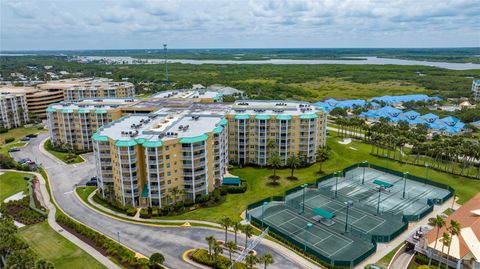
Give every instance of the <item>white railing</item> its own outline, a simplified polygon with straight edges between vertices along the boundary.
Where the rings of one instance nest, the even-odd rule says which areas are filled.
[[[237,262],[242,262],[245,258],[260,242],[268,233],[269,229],[269,227],[267,227],[262,233],[261,235],[260,235],[248,244],[247,248],[245,248],[239,256],[234,260],[232,264],[228,269],[232,269]]]

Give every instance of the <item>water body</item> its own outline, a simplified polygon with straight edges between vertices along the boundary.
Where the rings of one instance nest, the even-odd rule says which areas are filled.
[[[358,60],[324,60],[288,59],[279,59],[257,60],[203,60],[181,59],[168,59],[168,63],[200,64],[274,64],[278,65],[297,64],[336,64],[359,65],[371,64],[374,65],[415,65],[436,67],[454,70],[461,70],[480,69],[480,64],[468,63],[458,63],[436,62],[409,60],[372,57],[349,57],[352,58],[358,58]],[[93,56],[83,56],[78,57],[87,61],[98,60],[102,60],[114,64],[157,64],[165,62],[161,59],[151,59],[127,57]]]

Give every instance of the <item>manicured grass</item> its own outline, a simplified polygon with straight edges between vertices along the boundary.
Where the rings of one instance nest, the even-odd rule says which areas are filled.
[[[2,154],[6,156],[10,156],[8,150],[15,147],[21,148],[22,147],[27,143],[24,142],[19,142],[15,143],[9,143],[5,145],[0,148],[0,154]]]
[[[76,157],[74,161],[70,163],[68,163],[66,162],[68,153],[56,151],[47,147],[47,146],[44,146],[44,149],[62,161],[68,164],[71,164],[80,163],[84,161],[79,155],[76,155]],[[50,141],[48,139],[45,143],[45,145]]]
[[[17,128],[11,129],[6,133],[1,133],[0,136],[0,144],[4,144],[5,142],[5,138],[7,138],[12,137],[16,139],[10,143],[21,141],[19,140],[29,134],[40,133],[38,132],[47,131],[45,130],[38,130],[38,127],[31,127],[25,128],[21,127],[23,128]]]
[[[284,195],[285,191],[306,182],[313,182],[320,176],[317,172],[319,168],[319,164],[315,164],[309,167],[296,170],[295,175],[299,180],[292,181],[286,178],[290,175],[290,169],[281,169],[276,172],[280,177],[279,185],[275,186],[268,185],[268,177],[273,173],[271,169],[265,168],[257,168],[249,167],[231,170],[231,173],[239,176],[247,181],[248,185],[248,190],[242,194],[228,194],[225,203],[215,207],[198,209],[178,216],[170,217],[165,217],[168,219],[197,219],[218,222],[222,217],[226,216],[239,221],[241,212],[245,210],[247,205],[265,198],[277,195]],[[347,145],[342,145],[337,142],[342,140],[334,137],[328,137],[327,142],[330,149],[330,158],[323,165],[323,169],[327,174],[344,168],[352,164],[365,161],[392,169],[412,174],[423,178],[425,174],[425,168],[416,166],[401,164],[397,162],[377,157],[370,155],[370,145],[355,141]],[[459,198],[457,202],[462,203],[468,200],[480,190],[480,181],[463,177],[446,174],[429,169],[429,179],[450,185],[456,190],[456,194]]]
[[[76,193],[80,196],[81,199],[87,203],[89,203],[88,198],[89,195],[94,192],[97,188],[93,186],[87,186],[85,187],[78,187],[75,189]],[[104,207],[116,212],[120,213],[125,214],[125,212],[115,207],[114,207],[107,203],[99,199],[95,199],[95,195],[93,198],[93,199],[95,202]]]
[[[27,182],[28,181],[24,180],[24,176],[28,176],[28,174],[21,173],[17,172],[4,172],[4,173],[0,175],[0,203],[4,201],[4,199],[5,199],[21,191],[27,191]]]
[[[51,262],[54,264],[56,269],[60,269],[65,268],[65,269],[82,268],[88,267],[89,268],[106,268],[84,251],[60,235],[51,228],[46,221],[45,221],[19,229],[18,234],[33,250],[38,256]]]

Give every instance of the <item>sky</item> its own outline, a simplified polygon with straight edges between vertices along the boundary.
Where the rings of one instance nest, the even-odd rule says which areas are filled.
[[[171,48],[310,48],[401,47],[480,47],[480,0],[270,0],[266,1],[214,0],[93,0],[0,0],[0,50],[71,50],[94,49],[148,49],[161,48],[165,42]]]

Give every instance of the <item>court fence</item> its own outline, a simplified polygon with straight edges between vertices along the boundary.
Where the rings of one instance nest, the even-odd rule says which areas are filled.
[[[374,246],[358,258],[351,260],[334,260],[307,246],[306,247],[306,254],[325,265],[333,268],[346,267],[353,267],[361,262],[376,251],[377,242],[390,242],[403,232],[407,230],[409,221],[418,221],[433,211],[434,205],[443,203],[452,197],[455,190],[448,185],[397,171],[370,163],[365,162],[351,165],[342,170],[339,174],[332,174],[326,175],[315,180],[315,183],[308,183],[307,188],[314,186],[315,188],[321,182],[333,178],[338,175],[343,176],[347,172],[354,169],[362,167],[366,167],[401,177],[407,176],[407,179],[448,190],[448,194],[441,198],[437,199],[427,199],[428,207],[418,214],[412,215],[403,215],[402,220],[403,224],[400,228],[388,235],[376,235],[366,236],[362,232],[351,229],[353,235],[372,242]],[[286,191],[284,196],[272,196],[248,205],[247,207],[246,216],[253,225],[261,228],[261,221],[249,213],[250,210],[261,206],[266,202],[285,202],[285,196],[298,192],[303,189],[303,186],[298,186]],[[274,226],[263,223],[264,227],[269,227],[269,234],[294,248],[299,249],[303,252],[305,248],[303,244],[292,237],[275,228]]]

